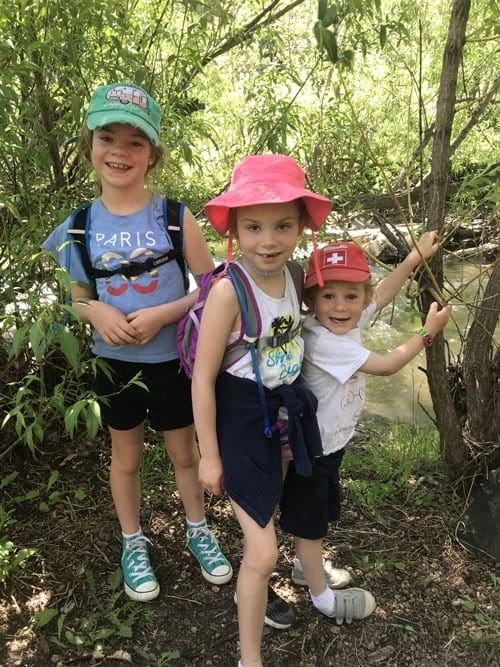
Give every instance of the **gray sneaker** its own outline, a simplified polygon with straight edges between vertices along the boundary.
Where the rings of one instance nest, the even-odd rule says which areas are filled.
[[[335,592],[335,608],[332,618],[334,618],[339,626],[343,623],[350,624],[354,620],[361,620],[371,615],[376,607],[376,601],[372,594],[360,588],[350,588],[343,590],[339,590]]]
[[[339,589],[346,588],[351,582],[351,574],[345,569],[334,568],[330,560],[323,561],[326,580],[329,587],[333,589]],[[300,561],[296,558],[293,563],[291,578],[294,583],[298,585],[307,585],[302,569]]]

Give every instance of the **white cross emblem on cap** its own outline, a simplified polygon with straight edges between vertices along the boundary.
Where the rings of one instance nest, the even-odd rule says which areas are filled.
[[[345,253],[343,253],[333,252],[330,256],[326,258],[326,263],[328,263],[334,265],[341,263],[345,263]]]

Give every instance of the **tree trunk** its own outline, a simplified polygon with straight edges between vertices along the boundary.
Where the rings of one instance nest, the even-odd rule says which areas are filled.
[[[446,207],[447,187],[450,169],[449,161],[450,155],[451,135],[455,110],[457,75],[465,42],[465,33],[470,7],[470,0],[454,0],[450,20],[447,39],[443,56],[443,61],[437,105],[429,194],[429,217],[428,228],[443,235]],[[440,436],[441,450],[445,460],[454,470],[459,470],[466,459],[466,449],[459,418],[450,391],[444,346],[444,339],[442,333],[436,337],[433,345],[426,349],[428,383]],[[440,288],[443,284],[443,269],[442,254],[438,253],[429,264]],[[436,297],[428,289],[422,296],[423,309],[426,313],[430,304]]]
[[[498,384],[499,377],[498,358],[493,359],[493,338],[499,318],[500,306],[500,265],[497,260],[493,267],[492,273],[480,305],[476,310],[474,319],[468,333],[464,353],[464,376],[466,392],[467,418],[467,432],[466,437],[474,454],[478,454],[487,467],[496,468],[500,463],[500,449],[498,438],[500,423],[500,394]]]

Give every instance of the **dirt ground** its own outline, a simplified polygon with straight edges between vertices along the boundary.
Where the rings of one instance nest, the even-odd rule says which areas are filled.
[[[150,466],[143,510],[143,526],[155,545],[149,552],[162,588],[159,599],[147,605],[127,601],[119,586],[116,590],[107,582],[119,565],[120,539],[107,482],[108,453],[106,445],[85,442],[50,445],[35,461],[17,452],[9,463],[9,469],[21,471],[15,490],[20,496],[46,483],[52,469],[61,473],[53,488],[61,491],[54,501],[47,490],[48,510],[39,512],[41,497],[20,503],[7,534],[17,546],[35,547],[36,551],[0,591],[0,665],[7,667],[85,666],[160,665],[234,667],[237,663],[237,617],[233,599],[235,580],[220,588],[203,581],[198,566],[185,547],[183,515],[177,494],[165,484],[166,468],[159,456]],[[325,548],[334,561],[352,571],[354,585],[371,590],[379,606],[368,620],[341,627],[318,614],[309,603],[307,589],[291,584],[290,573],[293,554],[289,538],[280,534],[280,557],[271,583],[282,596],[295,605],[297,620],[291,629],[284,631],[265,629],[263,655],[265,666],[350,666],[367,665],[435,667],[444,665],[478,667],[500,666],[499,566],[486,557],[466,551],[454,535],[462,503],[449,485],[431,477],[425,481],[435,498],[430,506],[414,506],[404,497],[389,499],[382,511],[372,512],[344,498],[342,519],[332,528]],[[241,536],[226,499],[212,499],[206,513],[237,573],[241,552]],[[101,650],[83,646],[80,656],[67,640],[58,645],[56,637],[82,620],[112,629]],[[57,607],[60,615],[42,627],[35,626],[34,613],[47,607]],[[122,629],[140,611],[130,633]],[[83,489],[86,497],[77,499],[76,489]],[[85,624],[77,627],[85,637]]]

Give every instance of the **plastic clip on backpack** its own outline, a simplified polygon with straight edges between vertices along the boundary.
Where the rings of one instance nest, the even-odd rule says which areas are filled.
[[[272,430],[264,390],[257,359],[257,346],[261,333],[261,319],[256,300],[249,281],[237,264],[232,263],[227,265],[222,264],[201,278],[199,286],[200,290],[197,302],[190,308],[179,322],[177,330],[177,349],[181,366],[188,377],[192,378],[200,323],[207,296],[212,284],[226,272],[235,289],[242,317],[242,328],[239,338],[227,346],[219,372],[223,372],[240,359],[249,351],[251,355],[253,368],[257,384],[264,417],[264,433],[267,438],[272,438]],[[294,284],[300,305],[302,299],[304,273],[302,267],[297,262],[287,262]],[[285,334],[266,338],[266,343],[272,347],[279,347],[290,341],[301,332],[300,325]]]
[[[133,262],[125,266],[120,266],[111,270],[97,268],[92,265],[89,250],[89,232],[91,209],[91,203],[85,203],[80,205],[73,214],[72,225],[68,230],[69,239],[76,242],[79,249],[84,269],[96,294],[95,283],[97,278],[111,277],[116,274],[120,274],[128,278],[137,276],[169,261],[176,260],[183,276],[184,286],[186,293],[189,287],[189,276],[183,252],[183,235],[182,231],[183,217],[185,205],[174,200],[162,197],[164,226],[173,246],[168,252],[157,257],[150,258],[142,262]],[[66,265],[69,269],[71,255],[70,250],[70,243],[67,247],[67,260]],[[168,221],[177,221],[172,224]]]

